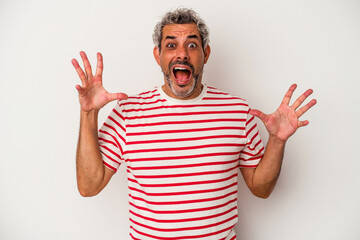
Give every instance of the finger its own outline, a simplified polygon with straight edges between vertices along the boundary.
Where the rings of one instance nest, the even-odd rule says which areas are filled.
[[[302,107],[298,110],[297,109],[296,114],[298,118],[300,117],[312,107],[318,102],[314,99],[309,102],[309,103]]]
[[[126,100],[128,97],[128,95],[124,93],[109,93],[107,96],[108,101],[111,102],[109,101],[120,100]]]
[[[296,84],[292,84],[287,92],[284,97],[282,103],[283,104],[289,105],[289,103],[293,93],[297,86]]]
[[[295,110],[305,101],[305,99],[313,93],[313,90],[311,89],[309,89],[304,93],[295,101],[291,107],[292,108]]]
[[[103,67],[103,58],[101,53],[99,51],[97,54],[97,65],[96,72],[96,76],[98,76],[102,77]]]
[[[260,111],[261,110],[252,109],[248,112],[251,114],[257,117],[263,121],[264,122],[267,115]]]
[[[90,63],[87,57],[87,56],[84,51],[81,51],[80,54],[81,58],[82,58],[87,76],[92,76],[92,71]]]
[[[298,127],[303,127],[309,124],[309,121],[307,120],[303,120],[305,121],[298,121]]]
[[[84,72],[81,68],[79,64],[76,59],[72,59],[72,64],[74,67],[79,77],[84,84],[85,79],[86,81],[86,76]]]
[[[85,91],[84,90],[80,85],[76,85],[75,87],[79,94],[81,94]]]

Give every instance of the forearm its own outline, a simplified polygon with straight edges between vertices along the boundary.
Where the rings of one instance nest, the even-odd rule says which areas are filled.
[[[283,158],[284,154],[285,142],[280,141],[273,137],[270,137],[263,157],[259,164],[255,170],[252,181],[252,192],[256,195],[260,197],[267,198],[272,191],[276,183],[280,173]]]
[[[104,178],[104,168],[101,155],[99,148],[98,141],[98,111],[93,111],[87,112],[81,111],[80,124],[80,130],[77,150],[76,159],[77,182],[79,191],[82,196],[90,196],[95,195],[101,190],[101,186]]]

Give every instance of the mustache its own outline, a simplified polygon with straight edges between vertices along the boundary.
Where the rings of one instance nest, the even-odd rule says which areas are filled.
[[[190,63],[187,61],[183,61],[177,60],[173,62],[171,63],[170,63],[169,67],[169,71],[171,71],[171,69],[174,65],[178,64],[182,65],[186,65],[186,66],[190,67],[191,71],[194,73],[195,71],[194,66]]]

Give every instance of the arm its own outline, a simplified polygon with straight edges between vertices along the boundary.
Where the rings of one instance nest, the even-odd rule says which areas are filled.
[[[99,110],[109,102],[118,99],[126,99],[127,95],[123,93],[109,93],[103,88],[102,81],[103,62],[101,53],[97,53],[97,67],[95,76],[92,73],[91,66],[84,52],[79,52],[84,63],[86,75],[79,65],[77,61],[73,58],[72,63],[80,78],[83,86],[76,85],[76,88],[79,94],[79,100],[81,108],[80,115],[80,130],[76,158],[76,169],[78,190],[82,196],[93,196],[99,193],[107,184],[111,178],[114,172],[104,167],[98,143],[98,116]]]
[[[99,193],[107,184],[111,178],[114,172],[110,170],[103,166],[102,158],[100,152],[98,142],[98,111],[94,111],[86,112],[81,109],[80,118],[80,129],[76,157],[76,161],[77,183],[79,192],[83,196],[93,196]]]
[[[255,169],[247,169],[245,168],[241,169],[242,174],[249,188],[253,194],[259,197],[266,198],[270,195],[276,183],[280,173],[284,152],[286,141],[296,132],[298,128],[308,125],[309,121],[302,121],[298,120],[303,114],[316,104],[316,100],[314,99],[299,109],[297,109],[313,91],[309,89],[296,100],[292,106],[289,106],[290,99],[296,87],[294,83],[288,91],[278,109],[273,114],[267,115],[258,110],[251,110],[250,114],[260,118],[266,127],[269,133],[269,140],[264,155],[259,164]]]

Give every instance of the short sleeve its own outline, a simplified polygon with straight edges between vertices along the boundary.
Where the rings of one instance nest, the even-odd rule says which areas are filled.
[[[247,141],[245,146],[241,152],[240,155],[240,167],[243,168],[256,168],[264,154],[264,147],[261,139],[259,133],[258,127],[254,116],[248,113],[246,122],[245,131]]]
[[[116,172],[119,167],[124,161],[123,157],[126,140],[126,136],[125,119],[120,102],[114,107],[114,108],[100,129],[98,139],[100,151],[102,156],[103,164],[108,168]]]

